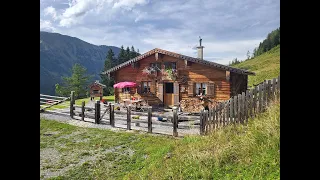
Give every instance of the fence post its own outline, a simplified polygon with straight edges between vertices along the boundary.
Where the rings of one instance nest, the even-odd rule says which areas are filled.
[[[272,83],[272,100],[275,100],[276,98],[276,78],[273,78]]]
[[[127,108],[127,130],[131,130],[131,105],[128,105]]]
[[[222,105],[222,125],[225,126],[226,125],[226,121],[225,117],[226,113],[225,114],[226,108],[226,102],[223,102]]]
[[[84,121],[85,111],[85,101],[83,101],[82,104],[82,110],[81,117],[82,121]]]
[[[230,110],[229,114],[230,118],[230,122],[228,123],[232,123],[233,121],[234,113],[233,109],[234,111],[234,106],[233,97],[231,98],[229,104],[230,102]]]
[[[207,131],[210,131],[211,133],[212,127],[211,129],[212,121],[212,113],[213,109],[211,107],[208,112],[208,118],[206,126],[207,126]]]
[[[244,124],[246,120],[247,116],[247,104],[246,93],[244,92],[242,92],[242,117],[243,115],[242,119],[242,123]]]
[[[100,116],[100,101],[98,100],[96,100],[95,107],[95,124],[100,124],[100,120],[99,122]]]
[[[227,125],[230,124],[230,101],[229,99],[226,103],[226,123]]]
[[[74,112],[74,105],[73,107],[74,103],[74,92],[76,91],[71,91],[70,100],[70,117],[73,118]]]
[[[203,135],[204,134],[203,130],[204,118],[204,112],[203,108],[200,112],[200,135]]]
[[[152,106],[149,106],[148,109],[148,132],[151,133],[152,133]]]
[[[236,123],[241,123],[242,121],[242,109],[241,111],[242,107],[242,102],[241,98],[242,100],[242,95],[240,94],[238,94],[238,122]]]
[[[280,75],[277,80],[277,100],[280,100]]]
[[[215,106],[212,112],[212,129],[216,129],[216,117],[215,119],[216,115],[216,112],[217,106]]]
[[[207,134],[208,132],[207,126],[208,122],[208,110],[205,110],[204,113],[203,130],[204,134]]]
[[[258,105],[257,107],[258,103],[257,104],[258,99],[257,96],[258,88],[256,85],[255,88],[253,90],[253,117],[255,117],[255,115],[258,111],[257,109]]]
[[[178,136],[177,127],[178,129],[178,120],[177,107],[172,107],[173,111],[173,136],[176,137]]]
[[[257,112],[261,113],[263,109],[262,106],[263,108],[263,84],[260,84],[259,87],[259,111]]]
[[[234,96],[234,121],[233,122],[234,124],[238,122],[238,112],[239,114],[238,109],[238,100],[237,96]]]
[[[114,112],[114,104],[109,103],[109,107],[110,113],[109,111],[110,114],[109,115],[110,125],[113,127],[115,127]]]

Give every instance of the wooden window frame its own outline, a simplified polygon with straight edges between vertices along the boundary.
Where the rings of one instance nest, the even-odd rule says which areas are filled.
[[[195,95],[200,95],[200,92],[204,93],[202,92],[205,91],[205,94],[201,94],[204,96],[208,95],[207,94],[207,89],[208,83],[204,82],[198,82],[200,83],[195,83]],[[197,84],[200,84],[200,86],[198,89]],[[205,88],[204,89],[203,84],[205,84]],[[201,88],[201,92],[200,90]]]
[[[155,62],[157,63],[150,63],[150,67],[154,67],[154,66],[158,67],[159,68],[155,70],[158,72],[162,71],[161,70],[161,65],[163,65],[159,62]],[[157,66],[157,65],[158,65],[159,66]]]
[[[164,69],[167,69],[166,65],[167,67],[169,63],[170,64],[170,68],[175,69],[177,69],[177,63],[175,62],[166,62],[162,63],[164,64]],[[175,64],[174,66],[176,67],[174,68],[172,68],[172,64]]]
[[[141,93],[146,94],[152,93],[151,92],[151,83],[153,82],[149,81],[142,81],[141,84],[142,84],[141,89]],[[147,83],[147,91],[146,93],[145,88],[144,83]]]

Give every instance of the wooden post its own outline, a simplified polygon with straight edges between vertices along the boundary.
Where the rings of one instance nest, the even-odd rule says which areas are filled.
[[[127,130],[131,130],[131,104],[127,106]]]
[[[204,110],[202,109],[200,113],[200,135],[203,135],[204,134],[203,130],[204,118]]]
[[[208,133],[208,129],[206,127],[208,123],[208,110],[205,110],[204,113],[203,129],[204,134],[207,134]]]
[[[242,112],[241,108],[242,110],[242,106],[241,103],[242,105],[242,101],[241,98],[242,100],[242,95],[240,94],[238,94],[238,122],[237,123],[243,122],[242,121]]]
[[[263,103],[263,84],[260,84],[259,87],[259,111],[257,112],[261,113],[263,108],[262,109]]]
[[[264,91],[263,96],[263,112],[266,108],[267,104],[267,92],[268,86],[267,81],[264,82],[264,86],[263,93]]]
[[[149,106],[148,109],[148,132],[151,133],[152,133],[152,106]]]
[[[238,101],[237,96],[234,96],[234,121],[233,122],[234,124],[238,122],[238,105],[237,107]]]
[[[85,113],[85,101],[83,101],[82,104],[82,110],[81,117],[82,121],[84,121]]]
[[[70,117],[73,118],[74,112],[74,105],[73,107],[74,104],[74,100],[75,102],[74,97],[75,99],[74,94],[75,91],[71,91],[70,98]]]
[[[258,88],[256,85],[255,88],[253,90],[253,115],[254,117],[257,112],[257,108],[258,102],[257,104],[258,99],[257,96]]]
[[[247,90],[247,91],[242,93],[244,104],[243,102],[244,107],[243,109],[244,111],[244,115],[243,113],[244,117],[244,121],[243,119],[244,123],[247,119],[248,117],[248,98],[249,90]]]
[[[249,117],[253,117],[253,93],[254,89],[251,89],[249,92]]]
[[[268,103],[269,104],[272,98],[272,88],[271,90],[272,83],[271,85],[272,81],[270,80],[268,80],[268,101],[267,99]]]
[[[113,127],[115,127],[114,112],[114,104],[109,103],[109,107],[110,113],[109,111],[110,114],[109,115],[110,125]]]
[[[228,100],[226,104],[226,124],[230,124],[230,108],[229,110],[230,106],[230,100]]]
[[[212,113],[213,109],[210,108],[208,112],[208,120],[206,124],[207,128],[207,130],[211,132],[212,118]]]
[[[213,122],[212,127],[214,129],[216,129],[216,120],[215,115],[216,117],[216,111],[217,107],[215,106],[212,113],[212,124]]]
[[[280,75],[277,80],[277,100],[280,100]]]
[[[223,111],[223,107],[224,107],[223,103],[220,103],[219,114],[220,123],[219,124],[220,127],[223,127],[223,113],[222,115]]]
[[[230,122],[228,123],[232,123],[233,122],[234,112],[233,113],[234,109],[234,103],[233,96],[230,100],[229,105],[230,103],[230,110],[229,114],[230,118]]]
[[[273,78],[272,83],[272,100],[275,100],[276,98],[276,78]]]
[[[178,136],[177,127],[178,129],[178,120],[177,107],[172,107],[173,111],[173,136],[176,137]]]
[[[96,100],[95,107],[95,124],[100,124],[100,101],[98,100]]]

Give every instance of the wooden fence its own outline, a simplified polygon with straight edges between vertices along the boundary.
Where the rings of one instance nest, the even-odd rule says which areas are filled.
[[[216,129],[226,126],[230,124],[246,124],[249,118],[256,116],[259,113],[264,112],[272,100],[280,100],[280,76],[274,79],[265,81],[252,89],[237,95],[231,98],[227,101],[220,103],[213,109],[209,110],[202,110],[200,114],[200,134],[206,134]]]
[[[227,101],[219,103],[214,109],[206,110],[202,110],[198,116],[179,115],[178,112],[177,107],[173,107],[172,115],[164,115],[156,112],[152,112],[152,107],[148,107],[148,112],[137,112],[131,111],[131,106],[128,107],[126,112],[120,111],[115,112],[115,104],[101,104],[100,101],[96,101],[94,107],[87,107],[83,101],[81,105],[75,105],[74,91],[71,92],[69,106],[62,111],[45,110],[48,112],[67,113],[72,118],[97,124],[107,124],[116,127],[115,122],[121,122],[127,125],[124,128],[128,130],[132,130],[131,123],[139,123],[144,124],[149,133],[153,133],[153,129],[154,125],[159,125],[167,127],[168,129],[172,129],[173,136],[178,136],[178,129],[185,129],[189,128],[197,129],[198,134],[204,135],[216,129],[232,124],[246,124],[249,118],[256,116],[257,114],[265,111],[265,110],[272,100],[280,100],[280,76],[274,79],[265,81],[254,88],[231,98]],[[152,117],[160,117],[170,119],[170,122],[164,122],[152,121]],[[191,120],[196,123],[191,127],[186,125],[178,124],[182,121],[189,121]],[[68,103],[65,101],[69,98],[58,97],[59,100],[51,99],[49,100],[56,100],[52,104],[63,102]],[[138,115],[142,118],[137,120],[132,120],[133,115]],[[47,100],[47,99],[39,97],[41,99]]]
[[[140,127],[144,127],[150,133],[169,134],[164,132],[159,130],[153,133],[154,125],[159,125],[163,127],[167,130],[170,130],[172,127],[172,133],[174,137],[178,136],[178,129],[196,129],[198,135],[199,133],[200,125],[192,125],[192,127],[187,125],[178,125],[180,121],[185,121],[192,120],[200,122],[199,116],[194,116],[178,115],[178,111],[177,107],[173,107],[172,115],[164,115],[157,112],[152,112],[152,106],[148,107],[147,112],[138,112],[132,111],[131,105],[128,106],[125,112],[123,111],[115,110],[115,104],[108,103],[108,105],[102,104],[98,101],[95,102],[94,108],[85,106],[85,102],[82,102],[82,106],[75,105],[74,96],[73,97],[74,92],[71,92],[70,101],[70,118],[76,119],[97,124],[104,124],[109,125],[113,127],[124,128],[123,126],[119,126],[119,122],[126,125],[125,129],[132,130],[132,124],[140,123],[139,124]],[[161,117],[170,120],[166,122],[152,121],[152,117],[156,118]],[[133,116],[137,115],[141,117],[138,119],[133,120]],[[115,122],[118,123],[117,127]]]

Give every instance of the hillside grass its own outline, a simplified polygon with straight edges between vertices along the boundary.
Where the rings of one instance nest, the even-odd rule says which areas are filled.
[[[232,125],[217,131],[207,136],[189,136],[182,138],[174,138],[166,136],[158,136],[146,134],[139,134],[135,132],[113,132],[109,130],[105,130],[77,127],[50,120],[40,119],[40,153],[54,149],[58,152],[54,160],[50,160],[48,156],[41,156],[40,171],[40,177],[44,179],[46,171],[54,172],[55,171],[62,172],[61,174],[50,179],[280,179],[280,102],[275,102],[266,112],[261,114],[254,119],[250,119],[248,126],[237,125],[237,126]]]
[[[251,75],[248,76],[248,84],[250,87],[254,84],[258,84],[262,82],[267,79],[272,79],[278,77],[280,74],[280,45],[279,45],[264,53],[252,59],[247,60],[235,65],[232,65],[232,67],[244,69],[255,72],[256,74],[255,76]]]

